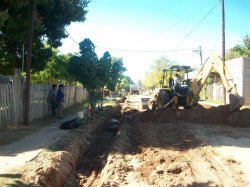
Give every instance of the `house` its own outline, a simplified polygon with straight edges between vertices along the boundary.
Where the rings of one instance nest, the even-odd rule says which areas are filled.
[[[250,106],[250,58],[248,57],[241,57],[239,58],[234,59],[227,61],[226,60],[226,65],[228,68],[228,69],[232,76],[234,82],[237,86],[237,90],[239,95],[244,97],[245,101],[245,105],[246,105]],[[228,97],[227,98],[228,100]],[[228,101],[227,102],[228,104]]]

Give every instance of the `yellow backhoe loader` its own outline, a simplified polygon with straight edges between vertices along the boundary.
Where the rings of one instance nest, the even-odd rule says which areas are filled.
[[[149,107],[153,110],[157,108],[164,108],[170,106],[174,106],[172,107],[177,108],[182,105],[185,108],[190,108],[198,103],[199,99],[199,95],[209,75],[213,71],[217,71],[221,78],[224,87],[229,95],[230,111],[235,111],[239,109],[244,103],[244,98],[238,95],[236,85],[233,81],[232,77],[227,67],[223,62],[219,56],[212,54],[209,58],[198,71],[196,75],[192,79],[188,79],[184,80],[182,84],[178,85],[179,88],[177,90],[174,81],[172,77],[172,71],[176,70],[178,72],[184,70],[187,75],[190,66],[174,66],[169,69],[171,73],[169,78],[168,85],[163,86],[155,93],[153,97],[149,102]],[[163,72],[162,82],[167,79],[166,76],[167,74],[165,69]]]

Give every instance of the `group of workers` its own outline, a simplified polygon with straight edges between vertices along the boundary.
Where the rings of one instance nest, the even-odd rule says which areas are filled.
[[[57,90],[57,84],[53,84],[51,90],[50,90],[48,95],[47,100],[49,104],[49,109],[50,107],[53,116],[58,118],[61,119],[63,118],[62,113],[64,102],[64,94],[63,89],[64,87],[61,83],[58,88]]]

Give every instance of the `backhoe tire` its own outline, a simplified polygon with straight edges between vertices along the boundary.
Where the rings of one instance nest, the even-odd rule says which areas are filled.
[[[158,95],[157,100],[157,108],[160,108],[158,109],[163,108],[163,101],[160,95],[159,97]]]
[[[191,99],[192,99],[190,95],[187,95],[185,99],[185,105],[183,106],[185,110],[186,109],[190,109],[191,107]]]

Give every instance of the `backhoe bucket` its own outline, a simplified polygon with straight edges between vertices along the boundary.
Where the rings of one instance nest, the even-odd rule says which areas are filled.
[[[242,106],[244,105],[244,98],[238,95],[230,94],[229,95],[229,101],[230,107],[230,111],[234,111],[238,109]]]

